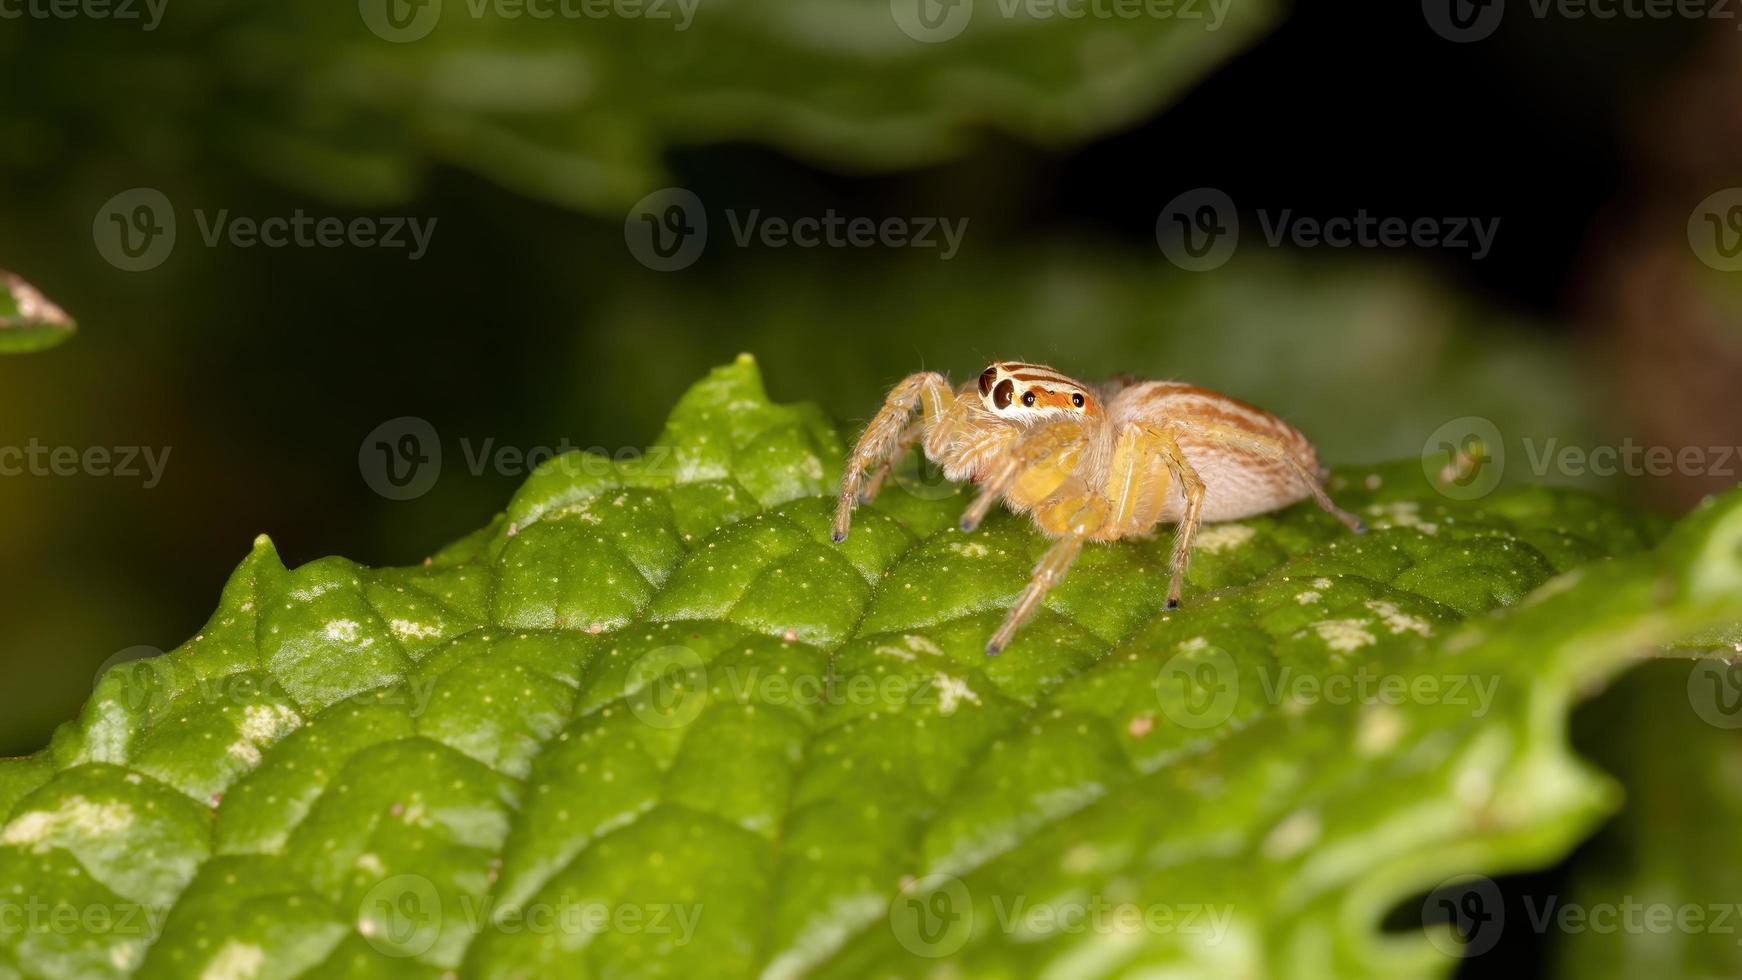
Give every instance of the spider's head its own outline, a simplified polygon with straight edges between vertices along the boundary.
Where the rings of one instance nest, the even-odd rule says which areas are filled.
[[[1027,423],[1061,417],[1098,417],[1102,410],[1098,398],[1089,387],[1047,367],[1019,362],[995,362],[980,375],[978,389],[984,409],[1001,418]]]

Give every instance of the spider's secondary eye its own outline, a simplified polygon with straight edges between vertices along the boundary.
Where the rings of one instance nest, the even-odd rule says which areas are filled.
[[[1080,393],[1074,393],[1072,396],[1072,402],[1075,407],[1080,408],[1084,406],[1085,401],[1084,396]]]
[[[1031,391],[1025,392],[1022,398],[1022,404],[1026,407],[1032,407],[1036,401],[1036,395]]]
[[[1009,407],[1012,400],[1014,385],[1008,378],[997,384],[993,392],[993,400],[996,407],[1002,409]]]
[[[979,378],[978,383],[978,387],[982,397],[987,395],[992,386],[997,374],[997,367],[988,367]]]

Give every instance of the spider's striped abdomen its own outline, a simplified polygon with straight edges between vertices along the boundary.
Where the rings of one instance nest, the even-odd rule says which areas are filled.
[[[1308,497],[1309,491],[1285,462],[1205,436],[1194,436],[1189,427],[1172,426],[1180,451],[1205,484],[1202,518],[1208,521],[1237,520],[1278,509]],[[1266,411],[1208,389],[1175,382],[1143,382],[1119,392],[1110,409],[1116,427],[1130,421],[1159,425],[1165,421],[1201,420],[1212,425],[1243,431],[1281,446],[1310,473],[1318,472],[1315,450],[1306,437],[1286,421]],[[1172,523],[1183,518],[1183,502],[1177,493],[1167,497],[1159,520]]]

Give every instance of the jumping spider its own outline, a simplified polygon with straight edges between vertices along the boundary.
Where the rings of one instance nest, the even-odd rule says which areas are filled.
[[[853,506],[872,500],[892,467],[917,441],[950,481],[972,480],[981,490],[961,518],[961,530],[973,531],[998,499],[1018,513],[1026,512],[1054,542],[1035,566],[1031,580],[987,645],[988,655],[1000,652],[1065,572],[1087,540],[1108,541],[1147,534],[1159,523],[1176,524],[1167,607],[1177,608],[1193,536],[1200,522],[1235,520],[1281,508],[1309,496],[1354,532],[1365,531],[1360,519],[1336,507],[1323,490],[1314,447],[1299,431],[1272,414],[1213,391],[1181,383],[1123,378],[1098,387],[1079,382],[1044,366],[1006,361],[992,363],[974,382],[953,390],[942,373],[913,373],[895,386],[856,444],[843,476],[832,536],[837,544],[847,538]]]

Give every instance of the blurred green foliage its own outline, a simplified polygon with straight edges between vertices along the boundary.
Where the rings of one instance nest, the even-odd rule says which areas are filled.
[[[328,4],[266,4],[236,0],[177,0],[144,39],[121,23],[20,22],[0,37],[0,113],[0,164],[34,171],[72,151],[173,168],[210,155],[241,161],[259,173],[332,201],[376,205],[411,199],[432,163],[457,165],[532,196],[612,215],[664,182],[661,154],[674,145],[751,139],[854,172],[914,168],[957,157],[992,130],[1049,147],[1075,144],[1148,116],[1276,22],[1281,0],[1181,5],[1190,15],[1117,19],[1033,15],[1026,5],[979,0],[936,5],[965,21],[935,42],[919,23],[900,24],[906,8],[932,7],[932,0],[694,0],[647,5],[641,16],[533,16],[532,7],[555,13],[559,5],[486,0],[376,1]]]

